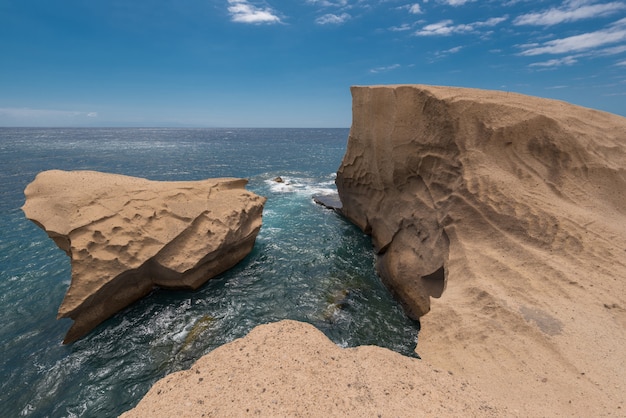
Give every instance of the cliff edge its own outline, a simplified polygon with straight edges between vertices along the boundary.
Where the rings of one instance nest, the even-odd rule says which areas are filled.
[[[265,198],[245,190],[246,180],[230,178],[180,182],[162,182],[127,176],[89,171],[69,171],[52,170],[40,173],[25,189],[26,202],[22,208],[27,218],[42,228],[71,259],[71,283],[58,312],[58,318],[71,317],[74,321],[63,342],[69,343],[83,336],[104,320],[147,294],[155,287],[179,289],[196,289],[210,279],[235,265],[251,251],[261,226]]]
[[[353,87],[353,121],[346,152],[336,178],[344,215],[373,237],[380,276],[413,318],[422,318],[417,350],[426,361],[469,379],[486,392],[506,400],[514,415],[529,416],[559,415],[575,416],[625,415],[624,392],[626,388],[626,352],[622,347],[626,337],[626,118],[551,100],[498,91],[416,85]]]
[[[433,368],[423,361],[403,356],[384,348],[369,346],[341,349],[312,325],[294,321],[285,320],[256,327],[246,336],[218,348],[201,358],[188,370],[172,373],[156,383],[134,409],[122,414],[122,418],[157,417],[238,417],[251,416],[274,417],[396,417],[436,416],[500,417],[506,414],[506,408],[500,408],[488,397],[476,390],[465,380]]]

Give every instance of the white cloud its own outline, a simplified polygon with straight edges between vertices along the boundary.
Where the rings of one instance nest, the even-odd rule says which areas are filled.
[[[573,65],[578,61],[572,56],[567,56],[567,57],[556,59],[552,59],[547,61],[541,62],[533,63],[528,66],[532,67],[557,67],[565,65]]]
[[[455,54],[459,52],[463,49],[463,46],[457,46],[446,50],[442,50],[434,52],[434,56],[432,60],[429,61],[433,62],[442,59],[452,54]]]
[[[479,28],[495,26],[507,20],[509,16],[504,16],[502,17],[491,18],[485,21],[474,22],[469,24],[465,24],[453,25],[453,21],[448,19],[437,23],[424,26],[423,28],[415,32],[415,35],[420,36],[443,36],[455,33],[462,33],[475,32]]]
[[[599,51],[597,51],[597,54],[603,56],[614,55],[619,54],[623,52],[626,52],[626,45],[621,45],[619,46],[611,47],[603,49]]]
[[[472,24],[478,27],[490,27],[498,25],[498,24],[508,20],[508,15],[504,15],[506,16],[491,18],[485,21],[479,22]]]
[[[321,25],[332,24],[341,24],[348,20],[351,16],[350,15],[346,13],[342,13],[341,15],[332,14],[328,14],[318,17],[315,21],[316,23]]]
[[[423,13],[419,4],[415,3],[416,4],[408,5],[408,7],[409,13],[414,14],[419,14]]]
[[[449,54],[458,53],[462,48],[462,46],[456,46],[458,47],[454,47],[447,50],[441,51],[442,54]]]
[[[453,21],[448,19],[437,23],[431,24],[425,26],[420,30],[415,33],[415,35],[424,36],[448,35],[454,32],[454,25],[452,27]]]
[[[542,44],[533,44],[527,45],[527,49],[521,52],[521,55],[530,56],[545,54],[562,54],[582,51],[610,44],[626,41],[626,17],[614,23],[607,29],[582,34],[548,41]]]
[[[88,114],[87,112],[87,117],[94,118],[98,117],[98,113],[96,112],[89,112]]]
[[[372,73],[378,73],[391,71],[397,69],[401,67],[400,64],[392,64],[394,65],[380,67],[374,68],[369,71]]]
[[[280,23],[281,21],[271,8],[267,7],[262,8],[252,5],[246,0],[228,0],[229,5],[228,10],[231,15],[232,22],[245,23]]]
[[[446,4],[452,6],[460,6],[474,1],[476,0],[440,0],[440,3]]]
[[[412,29],[412,26],[408,24],[402,24],[401,26],[397,26],[389,28],[390,31],[394,31],[398,32],[403,31],[407,31]]]
[[[332,2],[334,1],[322,0],[307,0],[307,3],[324,7],[344,7],[348,4],[348,0],[339,0]]]
[[[615,65],[620,66],[626,66],[626,60],[622,60],[624,61],[621,61],[615,64]]]
[[[549,26],[567,22],[572,22],[584,19],[607,16],[622,10],[626,10],[626,3],[622,2],[613,2],[597,4],[588,4],[590,1],[570,1],[565,3],[559,8],[554,8],[541,12],[522,15],[516,18],[513,23],[516,25],[532,25]]]

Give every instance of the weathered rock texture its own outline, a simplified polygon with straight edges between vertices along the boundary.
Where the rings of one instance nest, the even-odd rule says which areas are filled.
[[[341,349],[311,325],[293,321],[283,321],[256,327],[247,336],[220,347],[200,359],[188,370],[171,374],[157,382],[135,408],[122,415],[123,418],[144,417],[239,417],[252,416],[275,417],[441,417],[451,415],[469,417],[500,417],[506,414],[506,408],[501,408],[462,379],[434,369],[425,362],[398,354],[386,349],[369,346]]]
[[[264,198],[245,190],[246,180],[230,178],[183,182],[161,182],[126,176],[88,171],[53,171],[41,172],[25,190],[26,201],[23,210],[28,218],[42,228],[71,259],[72,273],[71,284],[59,309],[58,318],[70,317],[75,321],[63,342],[71,342],[81,337],[110,316],[149,293],[155,287],[178,289],[196,289],[210,279],[235,265],[251,251],[261,226]]]
[[[346,152],[336,180],[345,215],[372,236],[378,256],[378,272],[414,318],[424,315],[417,349],[421,356],[435,365],[467,377],[483,390],[505,399],[520,416],[597,416],[626,414],[623,395],[626,389],[626,266],[626,118],[559,102],[502,92],[427,86],[403,86],[353,87],[353,122]]]

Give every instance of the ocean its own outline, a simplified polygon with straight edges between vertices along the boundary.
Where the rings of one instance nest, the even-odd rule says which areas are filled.
[[[370,238],[336,213],[314,203],[313,195],[336,195],[334,179],[347,145],[348,129],[68,129],[0,128],[0,374],[0,417],[113,417],[135,406],[155,381],[170,373],[190,367],[195,360],[219,346],[246,335],[254,326],[288,318],[311,323],[341,347],[379,345],[407,355],[413,355],[420,324],[407,318],[376,275]],[[249,179],[248,189],[267,198],[262,227],[252,253],[233,269],[213,279],[197,291],[175,291],[157,290],[98,326],[93,332],[73,344],[62,345],[62,340],[71,323],[70,319],[56,320],[56,313],[70,282],[70,260],[39,227],[26,219],[20,208],[24,202],[23,190],[38,172],[50,169],[103,171],[160,180],[196,180],[214,177],[241,177]],[[280,175],[285,183],[272,181]]]

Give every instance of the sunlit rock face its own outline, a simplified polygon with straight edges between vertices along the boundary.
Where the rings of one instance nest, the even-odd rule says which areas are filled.
[[[190,369],[173,373],[157,381],[135,408],[122,414],[120,418],[203,417],[243,417],[247,416],[276,417],[346,417],[353,418],[387,416],[399,417],[436,416],[502,417],[507,416],[504,402],[496,402],[455,376],[434,369],[426,362],[404,356],[384,348],[373,346],[341,348],[310,324],[288,320],[257,326],[246,336],[219,347],[199,359]]]
[[[626,127],[624,118],[556,101],[497,91],[416,85],[390,86],[353,87],[353,120],[346,151],[336,178],[343,214],[371,236],[378,256],[377,269],[382,279],[403,304],[410,316],[417,319],[429,311],[432,297],[439,297],[451,280],[463,281],[468,278],[493,274],[496,267],[488,258],[510,246],[512,259],[530,257],[526,250],[531,248],[577,258],[581,250],[594,252],[592,247],[585,247],[586,225],[591,219],[585,208],[597,209],[605,217],[594,224],[607,225],[614,214],[622,216],[626,206],[624,164],[624,134]]]
[[[155,287],[178,289],[196,289],[208,280],[230,268],[243,259],[252,249],[261,226],[264,198],[244,189],[248,180],[232,178],[210,179],[200,181],[164,182],[126,176],[88,171],[68,171],[53,170],[40,173],[25,190],[26,201],[22,209],[28,218],[41,227],[70,258],[72,271],[71,283],[58,312],[58,318],[71,317],[74,321],[63,342],[71,342],[83,336],[104,320],[147,294]]]

